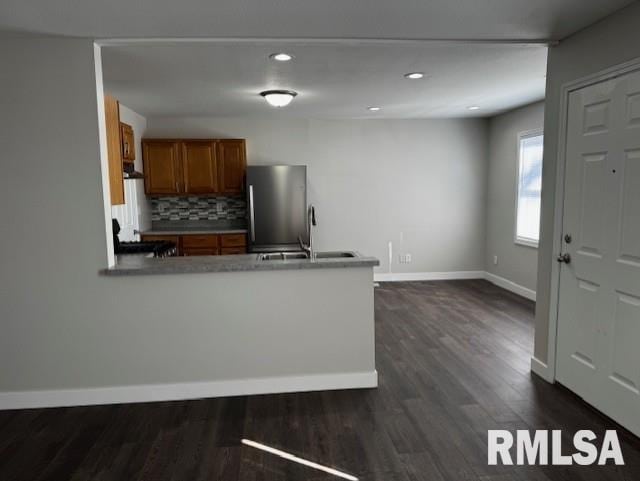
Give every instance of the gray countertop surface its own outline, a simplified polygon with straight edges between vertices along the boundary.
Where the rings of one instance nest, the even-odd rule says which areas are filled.
[[[247,232],[246,222],[244,220],[238,221],[227,221],[223,220],[211,221],[192,221],[186,220],[184,221],[159,221],[153,222],[150,230],[142,231],[141,235],[171,235],[194,234],[243,234]]]
[[[116,266],[101,270],[101,275],[112,276],[154,275],[199,273],[263,271],[338,268],[370,267],[379,266],[378,258],[363,256],[356,252],[356,257],[344,258],[317,259],[313,261],[306,259],[272,260],[267,261],[259,260],[257,254],[253,254],[222,256],[203,256],[159,258],[150,258],[143,255],[131,255],[117,256]]]
[[[191,235],[214,234],[245,234],[247,231],[247,229],[229,229],[221,228],[213,229],[215,228],[207,229],[196,229],[194,228],[190,229],[184,228],[186,229],[172,230],[150,230],[141,232],[142,235]]]

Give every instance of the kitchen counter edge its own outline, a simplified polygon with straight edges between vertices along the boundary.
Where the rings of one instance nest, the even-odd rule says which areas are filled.
[[[206,228],[190,229],[186,228],[184,229],[175,229],[167,230],[159,229],[140,232],[141,235],[156,236],[179,235],[203,235],[226,234],[245,234],[249,231],[245,228]]]
[[[314,261],[307,259],[275,260],[267,261],[258,260],[256,254],[247,254],[245,255],[218,256],[176,257],[160,259],[142,257],[132,258],[130,262],[126,262],[101,270],[100,274],[106,276],[166,275],[171,274],[265,271],[340,268],[373,267],[380,265],[377,258],[358,255],[352,258],[318,259]]]

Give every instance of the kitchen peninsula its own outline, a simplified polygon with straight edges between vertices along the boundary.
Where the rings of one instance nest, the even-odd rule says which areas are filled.
[[[151,299],[156,318],[155,326],[147,334],[152,340],[172,333],[170,348],[159,357],[161,365],[156,367],[160,383],[181,381],[168,387],[161,383],[153,395],[156,400],[337,389],[377,387],[375,360],[373,267],[379,264],[377,259],[347,252],[335,253],[317,252],[319,259],[261,259],[260,254],[224,256],[174,257],[161,259],[127,255],[127,260],[103,271],[103,278],[125,294],[132,288]]]
[[[125,212],[137,204],[132,199],[126,208],[114,208],[113,228],[114,262],[100,272],[104,283],[118,293],[120,314],[113,320],[145,335],[132,346],[152,385],[145,386],[145,395],[132,397],[130,389],[123,385],[113,390],[111,401],[161,400],[334,389],[377,387],[375,363],[373,270],[379,260],[353,252],[316,252],[311,230],[317,225],[314,207],[307,201],[307,170],[305,165],[247,165],[244,139],[142,139],[137,165],[127,173],[127,193],[136,184],[139,194],[144,180],[144,197],[149,209],[140,211],[148,218],[139,229],[128,221],[139,218],[137,211]],[[115,150],[114,173],[122,174],[119,150]],[[139,299],[150,301],[144,316],[139,313]],[[121,344],[134,342],[123,338]]]

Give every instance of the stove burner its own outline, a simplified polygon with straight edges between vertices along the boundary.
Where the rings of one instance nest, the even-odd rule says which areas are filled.
[[[115,251],[116,254],[137,254],[152,253],[154,257],[161,257],[176,256],[176,247],[175,243],[166,241],[149,241],[147,242],[120,242]]]
[[[177,248],[175,243],[167,241],[128,242],[120,242],[118,235],[120,231],[120,225],[116,219],[112,219],[114,251],[116,255],[137,254],[143,254],[147,253],[159,258],[163,257],[176,256],[177,254]]]

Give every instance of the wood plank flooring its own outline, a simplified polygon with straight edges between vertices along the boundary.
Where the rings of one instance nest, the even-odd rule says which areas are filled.
[[[533,340],[533,304],[483,281],[383,283],[376,291],[376,353],[380,384],[379,389],[257,396],[174,402],[0,412],[0,481],[62,480],[253,481],[336,481],[340,478],[241,444],[241,439],[250,439],[339,470],[363,480],[406,481],[551,481],[640,480],[640,441],[620,429],[625,466],[487,467],[487,429],[563,429],[567,445],[577,429],[592,429],[601,437],[605,429],[617,426],[560,386],[551,386],[528,372]]]

